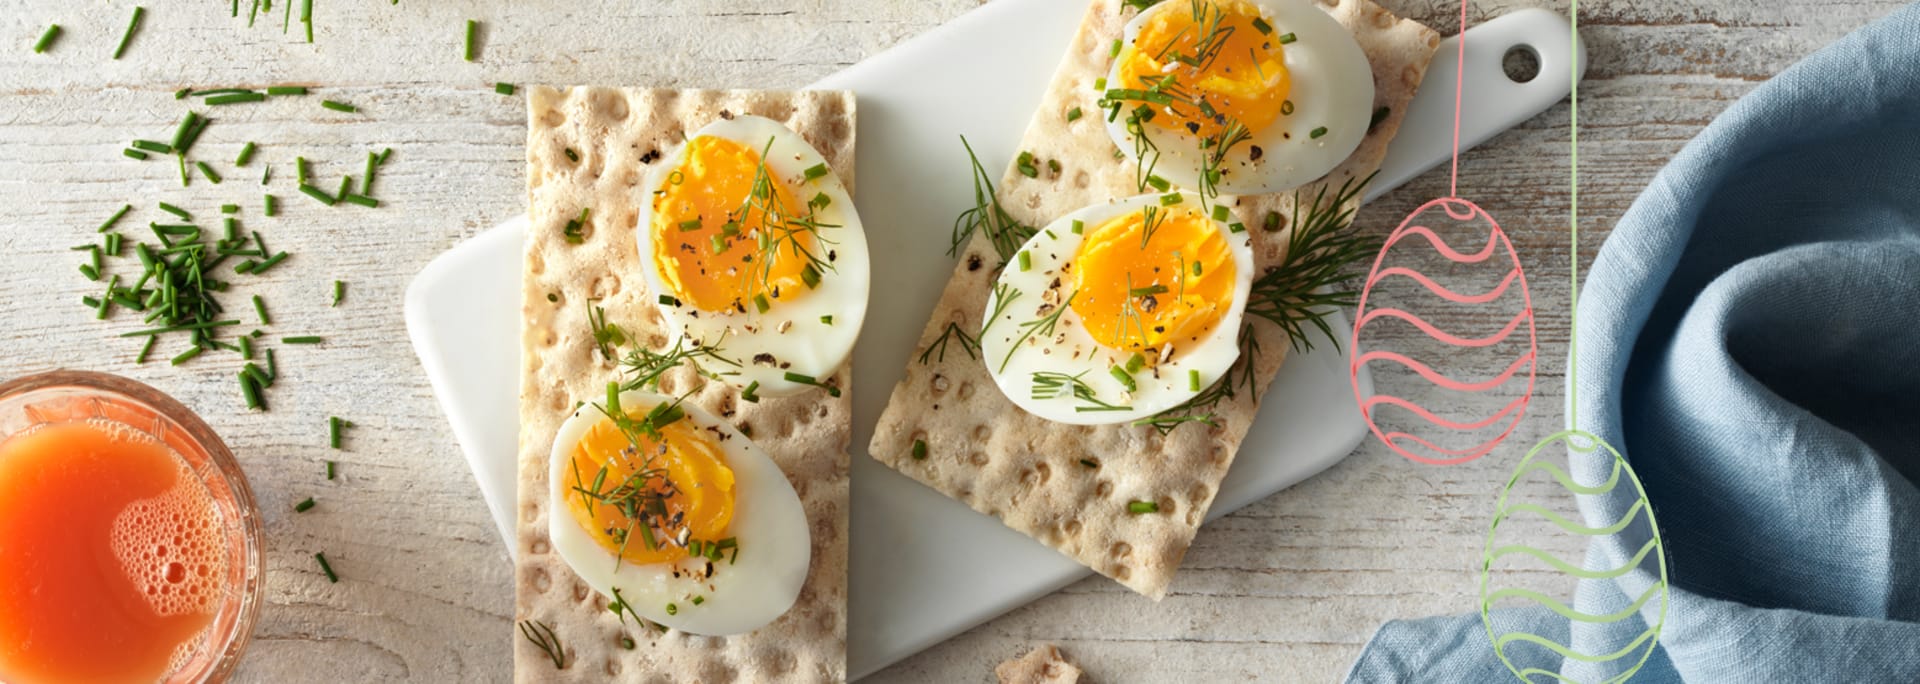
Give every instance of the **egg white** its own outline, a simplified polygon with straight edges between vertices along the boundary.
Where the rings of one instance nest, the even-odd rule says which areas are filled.
[[[847,189],[835,171],[808,182],[804,171],[826,160],[802,137],[771,118],[741,115],[712,122],[691,137],[711,136],[735,141],[757,151],[768,150],[764,161],[775,177],[792,189],[796,201],[802,204],[823,192],[831,202],[814,213],[817,221],[838,226],[818,228],[819,251],[824,259],[831,250],[830,270],[822,272],[819,286],[796,297],[774,300],[765,314],[748,307],[747,312],[702,312],[689,303],[659,306],[672,336],[669,345],[684,339],[704,347],[720,346],[723,357],[740,363],[737,367],[702,358],[695,359],[709,372],[722,374],[726,382],[741,387],[758,382],[757,394],[772,396],[792,394],[811,389],[810,385],[785,379],[789,371],[825,382],[848,359],[865,318],[870,284],[869,254],[862,224]],[[653,261],[652,197],[684,161],[688,146],[683,144],[653,167],[645,180],[635,231],[644,274],[650,292],[672,294]]]
[[[708,560],[690,558],[675,562],[641,565],[620,559],[597,542],[572,514],[564,498],[572,494],[571,452],[594,424],[610,420],[594,405],[581,405],[560,427],[553,446],[549,477],[549,531],[553,548],[584,582],[612,602],[615,588],[636,615],[670,628],[701,635],[728,635],[748,632],[770,623],[788,611],[795,602],[808,573],[811,552],[810,529],[800,500],[780,468],[743,434],[698,406],[683,402],[686,417],[718,442],[735,479],[735,510],[726,535],[737,539],[739,554],[731,562],[725,557],[716,563],[711,577],[704,577]],[[638,416],[672,397],[631,390],[620,395],[620,406]],[[700,605],[691,603],[692,596],[704,597]],[[667,604],[675,603],[675,613],[667,613]]]
[[[1220,379],[1239,358],[1238,336],[1254,270],[1250,233],[1232,233],[1226,223],[1212,222],[1228,244],[1235,268],[1233,300],[1210,334],[1201,341],[1180,346],[1168,360],[1133,374],[1136,390],[1130,393],[1109,373],[1110,366],[1123,365],[1133,352],[1104,347],[1091,337],[1078,314],[1069,306],[1061,315],[1051,338],[1036,333],[1022,344],[1020,325],[1039,318],[1042,304],[1064,302],[1072,292],[1072,276],[1065,272],[1083,241],[1083,235],[1074,233],[1071,226],[1076,219],[1090,232],[1110,219],[1160,203],[1162,194],[1147,194],[1084,207],[1053,222],[1019,249],[1030,254],[1030,268],[1020,271],[1017,256],[1004,267],[983,316],[994,316],[1002,285],[1020,291],[996,318],[986,319],[980,337],[981,357],[1000,390],[1017,406],[1038,417],[1061,423],[1088,425],[1121,423],[1146,418],[1176,407],[1199,393],[1190,387],[1189,370],[1198,370],[1202,391]],[[1040,400],[1033,398],[1034,373],[1042,371],[1079,374],[1100,401],[1129,408],[1110,411],[1077,411],[1076,407],[1090,405],[1069,395]],[[1182,192],[1185,206],[1199,206],[1199,196]],[[1053,297],[1042,296],[1056,279],[1062,281]]]
[[[1220,194],[1260,194],[1287,191],[1322,177],[1352,154],[1364,137],[1371,122],[1374,85],[1370,63],[1355,39],[1339,22],[1308,0],[1247,0],[1261,9],[1275,36],[1293,32],[1296,41],[1281,47],[1291,83],[1288,99],[1293,103],[1293,113],[1277,117],[1269,126],[1229,151],[1217,189]],[[1199,137],[1191,133],[1148,125],[1143,128],[1158,153],[1153,172],[1183,188],[1198,189],[1202,165]],[[1140,13],[1126,25],[1123,40],[1131,47],[1147,20],[1159,12],[1191,11],[1186,0],[1167,0]],[[1138,103],[1128,102],[1119,117],[1106,123],[1111,137],[1121,150],[1132,156],[1137,147],[1126,126],[1126,112]],[[1108,87],[1121,87],[1120,60],[1116,60],[1107,77]],[[1322,126],[1328,131],[1316,140],[1310,133]],[[1253,148],[1261,149],[1261,159],[1252,160]]]

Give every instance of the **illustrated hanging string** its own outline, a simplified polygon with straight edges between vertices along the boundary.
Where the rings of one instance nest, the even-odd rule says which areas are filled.
[[[1465,68],[1465,40],[1467,25],[1467,4],[1469,0],[1461,0],[1459,30],[1456,40],[1458,51],[1456,63],[1456,90],[1455,94],[1449,197],[1458,198],[1458,166],[1460,143],[1461,108]]]
[[[1568,411],[1567,420],[1568,430],[1578,430],[1577,419],[1579,412],[1577,401],[1578,343],[1578,309],[1580,278],[1578,216],[1578,85],[1580,78],[1580,66],[1578,57],[1581,53],[1578,30],[1578,0],[1572,0],[1570,8],[1570,167],[1570,233],[1569,348],[1565,382]]]

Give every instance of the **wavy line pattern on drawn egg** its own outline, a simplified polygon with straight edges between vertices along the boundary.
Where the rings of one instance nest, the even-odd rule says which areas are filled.
[[[1657,522],[1643,486],[1619,451],[1589,433],[1568,429],[1536,444],[1519,465],[1502,492],[1482,557],[1480,614],[1495,652],[1513,674],[1531,683],[1537,675],[1564,682],[1582,681],[1560,672],[1517,663],[1509,648],[1519,643],[1539,648],[1568,661],[1585,664],[1594,672],[1607,673],[1595,681],[1624,682],[1638,672],[1649,658],[1665,622],[1670,592],[1666,560]],[[1492,610],[1503,601],[1540,606],[1568,620],[1575,631],[1629,620],[1650,610],[1657,598],[1658,617],[1619,648],[1605,653],[1587,653],[1553,639],[1523,631],[1503,631]],[[1638,570],[1648,572],[1649,581],[1624,606],[1606,613],[1585,612],[1545,592],[1495,582],[1498,572],[1512,570],[1511,580],[1538,574],[1541,567],[1582,582],[1614,582]],[[1514,526],[1525,522],[1543,523],[1562,534],[1587,539],[1589,544],[1624,533],[1645,535],[1630,557],[1610,567],[1587,568],[1520,540],[1508,539]],[[1629,484],[1635,501],[1614,521],[1591,525],[1569,519],[1526,499],[1525,487],[1535,472],[1545,473],[1560,490],[1580,496],[1603,496]],[[1549,458],[1548,446],[1562,445],[1570,460],[1577,454],[1608,459],[1611,468],[1605,481],[1585,486]]]
[[[1410,460],[1433,465],[1449,465],[1480,458],[1506,439],[1518,425],[1531,398],[1537,374],[1537,338],[1534,314],[1523,268],[1510,240],[1490,214],[1470,201],[1455,197],[1432,200],[1412,212],[1385,241],[1363,287],[1351,340],[1350,379],[1357,403],[1373,434],[1391,449]],[[1487,350],[1483,354],[1505,354],[1525,328],[1525,349],[1512,349],[1512,357],[1493,360],[1505,369],[1488,379],[1471,379],[1462,370],[1445,366],[1467,361],[1461,354],[1447,353],[1436,359],[1421,359],[1390,348],[1391,342],[1379,346],[1367,344],[1368,330],[1388,320],[1397,320],[1451,350]],[[1466,419],[1445,419],[1409,397],[1411,392],[1396,392],[1376,373],[1374,393],[1361,393],[1359,371],[1370,364],[1408,371],[1435,389],[1414,388],[1438,405],[1474,407],[1482,415]],[[1496,263],[1495,253],[1505,254],[1505,269],[1485,280],[1498,283],[1484,288],[1450,287],[1405,262],[1411,249],[1428,252],[1453,265],[1450,270],[1486,271]],[[1482,311],[1510,306],[1516,298],[1518,307],[1503,319],[1503,327],[1486,334],[1447,329],[1433,321],[1465,320]],[[1470,402],[1465,398],[1499,391],[1524,374],[1525,392],[1494,410],[1484,397]],[[1449,304],[1449,314],[1395,304],[1396,298],[1382,295],[1407,289],[1428,301]],[[1420,425],[1412,430],[1386,427],[1375,409],[1388,406],[1403,410]],[[1484,243],[1474,251],[1463,251],[1447,241],[1462,242],[1462,236],[1484,236]]]

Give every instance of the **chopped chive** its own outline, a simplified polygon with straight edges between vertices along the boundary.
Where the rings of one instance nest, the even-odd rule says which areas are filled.
[[[827,325],[833,325],[833,315],[822,315],[820,318],[821,323]]]
[[[1110,57],[1117,57],[1120,53],[1122,51],[1123,43],[1121,39],[1116,38],[1112,42],[1110,48]]]
[[[144,364],[153,348],[157,342],[158,336],[149,336],[146,342],[135,359],[135,364]]]
[[[205,177],[214,184],[220,184],[223,178],[218,174],[204,161],[196,161],[195,166],[201,173]]]
[[[1291,115],[1295,109],[1290,99],[1288,100],[1283,100],[1280,111],[1282,115]]]
[[[262,274],[285,259],[290,255],[286,252],[282,251],[260,262],[253,270],[253,274]]]
[[[338,200],[328,194],[323,190],[308,184],[303,183],[299,185],[299,191],[315,199],[328,206],[334,206]]]
[[[104,250],[109,253],[117,257],[121,255],[122,251],[122,234],[117,233],[108,233],[104,239],[105,243]]]
[[[148,156],[147,153],[134,149],[130,148],[123,150],[123,155],[137,160],[147,160]]]
[[[742,400],[752,403],[758,403],[757,390],[760,384],[756,381],[751,381],[748,386],[741,391],[740,396]]]
[[[352,425],[351,421],[346,421],[336,416],[328,418],[329,444],[331,448],[337,450],[342,448],[342,441],[343,429]]]
[[[1197,392],[1201,390],[1201,383],[1200,374],[1197,369],[1189,369],[1188,379],[1189,391]]]
[[[238,373],[237,379],[240,385],[244,401],[249,410],[264,410],[265,405],[261,396],[260,387],[253,376],[243,370]]]
[[[220,207],[223,214],[236,214],[239,210],[239,206],[236,204],[224,204]]]
[[[830,396],[835,397],[839,397],[841,393],[840,389],[836,387],[822,383],[811,376],[806,375],[789,371],[784,373],[784,379],[790,382],[810,385],[823,388],[827,390]]]
[[[1145,359],[1143,355],[1138,352],[1134,352],[1129,358],[1125,364],[1125,370],[1129,373],[1137,373],[1144,367]]]
[[[35,54],[41,54],[47,51],[61,34],[62,28],[57,24],[51,24],[41,37],[35,44],[33,50]]]
[[[1159,511],[1159,507],[1157,502],[1149,501],[1133,501],[1128,504],[1128,512],[1132,514],[1154,513]]]
[[[698,219],[693,219],[680,222],[676,225],[680,231],[691,231],[700,229],[702,226],[702,221]]]
[[[309,176],[308,165],[304,157],[296,157],[296,179],[298,184],[306,184]]]
[[[1263,217],[1262,228],[1268,232],[1273,232],[1280,229],[1282,217],[1280,213],[1276,211],[1270,211]]]
[[[671,602],[666,605],[666,611],[668,615],[676,615],[678,611],[677,605]]]
[[[273,86],[266,89],[267,94],[271,96],[283,96],[304,95],[308,94],[308,88],[301,86]]]
[[[764,294],[756,294],[752,300],[758,313],[766,313],[770,308],[770,303]]]
[[[1119,382],[1124,387],[1127,392],[1133,392],[1137,390],[1137,385],[1133,377],[1123,368],[1117,365],[1109,367],[1109,374]]]
[[[1038,170],[1034,163],[1034,155],[1030,152],[1026,151],[1022,151],[1016,159],[1016,169],[1023,175],[1030,178],[1037,178],[1038,174]]]
[[[262,297],[258,295],[253,295],[252,300],[257,315],[262,325],[271,325],[272,321]]]
[[[348,193],[340,196],[339,201],[366,207],[377,208],[380,204],[379,200],[367,196]]]
[[[1288,33],[1282,34],[1277,38],[1277,42],[1283,45],[1290,44],[1296,41],[1297,39],[1294,33],[1290,32]]]
[[[252,142],[248,142],[243,147],[236,159],[235,164],[238,167],[245,167],[250,161],[256,149],[256,145]]]
[[[912,445],[912,457],[916,460],[925,460],[927,456],[928,447],[925,441],[917,438]]]
[[[322,552],[314,554],[314,557],[324,572],[330,583],[338,583],[338,577]],[[309,6],[312,0],[306,0]]]
[[[1147,179],[1147,183],[1158,191],[1165,192],[1171,187],[1171,183],[1167,180],[1156,175],[1149,175]]]
[[[210,123],[210,119],[199,116],[190,112],[188,119],[192,121],[192,126],[184,131],[184,135],[177,135],[172,147],[177,155],[181,155],[183,159],[199,136]]]
[[[681,305],[681,301],[671,295],[661,294],[658,298],[659,304],[664,306],[677,307]]]
[[[1179,204],[1184,201],[1184,197],[1178,193],[1169,193],[1159,197],[1159,204],[1162,206],[1169,206]]]
[[[346,175],[341,178],[338,190],[335,194],[336,199],[340,200],[344,200],[351,191],[353,184],[353,179],[351,175]]]
[[[1196,261],[1191,264],[1191,272],[1194,277],[1199,277],[1202,275],[1203,269],[1201,262]]]
[[[691,599],[691,603],[696,606],[704,603],[704,598],[701,596],[696,596]]]
[[[293,336],[289,337],[284,337],[280,340],[283,344],[296,345],[306,345],[319,344],[323,342],[323,338],[319,336]]]
[[[826,164],[822,162],[806,169],[803,173],[804,181],[812,181],[827,175],[830,171]]]
[[[274,195],[270,194],[263,194],[263,215],[269,217],[274,217],[276,214],[276,199]]]
[[[817,288],[821,280],[821,276],[818,270],[810,263],[804,265],[801,274],[802,281],[809,289],[813,289]]]
[[[563,148],[564,155],[572,162],[579,162],[580,158],[577,152],[572,147]]]
[[[254,356],[251,336],[238,336],[238,343],[243,360],[251,360]]]
[[[333,282],[332,297],[330,307],[337,307],[343,299],[346,291],[346,282],[337,280]]]
[[[1077,120],[1083,116],[1082,108],[1077,106],[1067,112],[1066,119],[1069,123]]]
[[[816,209],[822,209],[831,206],[832,199],[823,192],[818,192],[808,205]]]
[[[163,154],[167,154],[171,153],[173,149],[170,145],[153,141],[137,139],[131,142],[131,147],[141,150]]]
[[[1221,204],[1214,206],[1212,213],[1212,219],[1217,222],[1224,223],[1228,221],[1231,217],[1230,212],[1226,205]]]
[[[1131,288],[1128,293],[1132,297],[1143,297],[1166,293],[1169,289],[1164,285],[1157,284],[1145,287]]]
[[[1074,219],[1071,224],[1071,229],[1074,234],[1083,234],[1084,230],[1084,220]]]
[[[209,97],[204,100],[205,104],[212,106],[263,101],[268,98],[266,94],[250,91],[218,95],[213,97]]]
[[[1264,35],[1271,34],[1272,28],[1270,24],[1260,17],[1255,17],[1252,22],[1252,26],[1259,32]]]
[[[1094,89],[1097,91],[1106,91],[1107,79],[1104,77],[1098,77],[1094,83]]]
[[[312,14],[312,4],[313,0],[302,0],[301,20],[305,27],[306,35],[306,42],[310,43],[314,42],[313,35],[313,30],[311,18]]]
[[[178,366],[190,360],[198,355],[202,352],[203,348],[198,346],[193,346],[171,359],[170,365]]]
[[[357,108],[350,104],[329,100],[323,100],[320,105],[325,108],[331,110],[349,113],[357,112]]]
[[[79,267],[80,272],[90,281],[95,281],[99,280],[99,275],[98,268],[90,264],[81,264]]]
[[[186,187],[190,185],[190,180],[184,154],[176,155],[176,160],[178,165],[179,175],[182,187]]]
[[[1329,130],[1323,126],[1322,127],[1318,127],[1309,132],[1309,137],[1312,139],[1317,139],[1325,135]]]
[[[710,236],[710,246],[714,254],[719,254],[724,252],[728,249],[728,244],[723,235],[719,234],[714,234]]]
[[[309,497],[294,506],[294,511],[302,513],[311,509],[316,505],[314,499]]]
[[[464,46],[464,61],[471,62],[475,60],[477,53],[477,37],[479,26],[479,22],[475,20],[468,20],[466,24]]]
[[[371,197],[371,190],[375,177],[379,158],[377,154],[373,152],[369,152],[364,173],[363,174],[360,194]]]
[[[494,88],[496,93],[503,95],[510,96],[515,94],[516,88],[513,84],[502,82],[495,84]]]
[[[1085,467],[1096,469],[1100,466],[1096,461],[1088,458],[1079,459],[1079,463]]]
[[[329,460],[325,462],[326,478],[331,481],[336,479],[337,469],[337,465],[335,461]]]
[[[1031,267],[1031,259],[1030,252],[1023,251],[1018,254],[1018,259],[1019,271],[1024,272],[1029,271]]]
[[[191,220],[191,215],[184,210],[165,202],[158,202],[157,204],[160,209],[176,216],[184,220]]]
[[[1373,113],[1370,120],[1368,128],[1369,131],[1376,127],[1389,116],[1391,112],[1391,108],[1387,106],[1383,106],[1376,109]]]
[[[191,87],[183,87],[175,92],[174,94],[175,100],[184,99],[192,93]]]
[[[379,164],[384,165],[387,161],[393,151],[393,148],[385,148],[379,155],[378,160]]]
[[[121,58],[141,24],[145,12],[144,7],[135,6],[130,22],[112,56],[116,60]]]

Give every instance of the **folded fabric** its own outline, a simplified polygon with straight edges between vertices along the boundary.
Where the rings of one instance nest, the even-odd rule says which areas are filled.
[[[1578,305],[1576,423],[1618,448],[1638,473],[1659,522],[1672,589],[1659,644],[1633,681],[1920,682],[1920,334],[1920,6],[1912,6],[1856,32],[1761,85],[1714,121],[1659,173],[1613,230],[1593,265]],[[1349,681],[1501,681],[1514,677],[1495,656],[1479,613],[1386,623],[1349,672]],[[1498,619],[1589,653],[1618,648],[1658,619],[1656,601],[1615,624],[1574,623],[1541,607],[1501,611]],[[1657,579],[1643,568],[1615,580],[1581,582],[1574,604],[1585,613],[1616,612]],[[1626,488],[1578,498],[1587,525],[1620,519],[1637,498]],[[1577,681],[1603,681],[1625,669],[1537,657],[1526,663]],[[1590,544],[1588,568],[1631,556],[1637,540],[1608,535]],[[1599,459],[1572,460],[1584,482],[1606,477]],[[1489,457],[1517,460],[1527,445],[1509,445]]]

